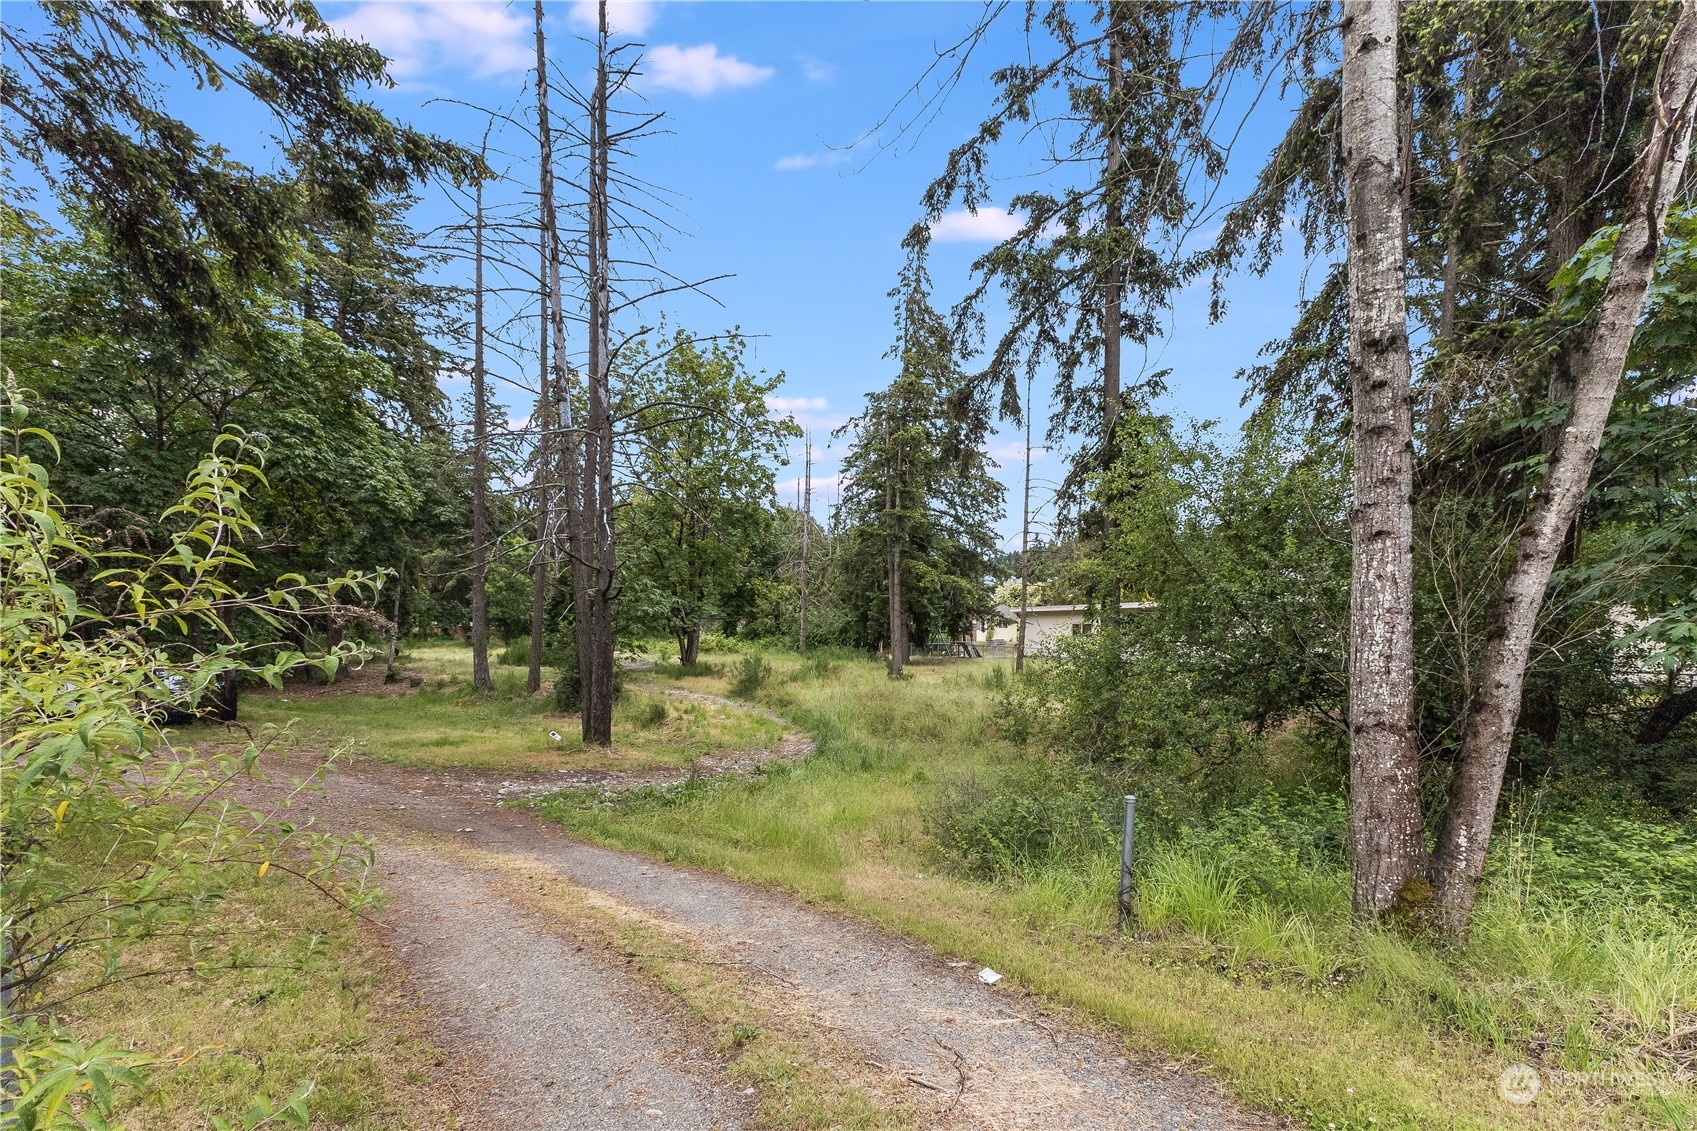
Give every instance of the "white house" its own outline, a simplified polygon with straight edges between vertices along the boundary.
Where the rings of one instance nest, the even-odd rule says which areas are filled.
[[[1087,634],[1095,630],[1099,622],[1090,617],[1090,606],[1082,604],[1030,605],[1026,611],[1026,649],[1028,653],[1040,650],[1047,644],[1065,636]],[[1006,620],[1012,622],[1014,627],[1006,632],[1010,648],[1017,634],[1020,611],[1017,606],[1003,605],[997,607],[998,614]],[[1121,610],[1133,610],[1153,607],[1155,602],[1120,602]],[[998,631],[997,635],[1000,639],[1005,633]]]

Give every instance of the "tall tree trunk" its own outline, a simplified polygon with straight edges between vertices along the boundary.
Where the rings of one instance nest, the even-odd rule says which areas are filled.
[[[532,568],[532,593],[527,688],[533,696],[541,687],[550,558],[551,519],[550,492],[552,488],[549,454],[553,447],[551,402],[550,333],[554,287],[551,266],[556,256],[556,242],[553,224],[553,187],[551,135],[547,101],[547,75],[542,0],[535,0],[534,12],[539,130],[539,211],[538,216],[540,264],[539,385],[537,408],[533,421],[538,436],[533,487],[536,516],[536,542]]]
[[[908,658],[908,632],[902,581],[902,547],[899,537],[891,542],[888,556],[889,570],[889,628],[890,644],[889,675],[900,677]]]
[[[1531,643],[1551,573],[1581,506],[1652,278],[1668,210],[1686,169],[1697,97],[1697,0],[1685,0],[1662,57],[1655,83],[1655,115],[1623,207],[1617,244],[1594,328],[1574,359],[1572,407],[1520,531],[1516,555],[1494,611],[1433,864],[1433,878],[1447,931],[1463,935],[1469,927],[1519,712]]]
[[[900,449],[894,442],[886,423],[886,446],[888,474],[886,485],[886,519],[888,536],[887,560],[889,575],[889,674],[893,677],[900,677],[908,658],[907,637],[907,618],[902,583],[902,550],[903,524],[900,517],[901,495],[900,483],[901,467]]]
[[[1121,183],[1123,160],[1119,115],[1124,76],[1122,38],[1124,31],[1119,6],[1109,2],[1107,35],[1109,51],[1108,74],[1108,103],[1110,119],[1107,124],[1104,184],[1104,227],[1112,238],[1125,228],[1124,201]],[[1103,344],[1104,461],[1113,461],[1112,434],[1122,410],[1121,333],[1123,294],[1123,263],[1117,248],[1111,256],[1103,278],[1101,329]]]
[[[1342,121],[1348,225],[1349,340],[1348,357],[1352,405],[1353,481],[1349,689],[1350,733],[1350,822],[1354,910],[1361,915],[1375,915],[1393,907],[1408,881],[1422,874],[1426,865],[1413,694],[1412,430],[1411,361],[1407,334],[1404,169],[1398,75],[1398,0],[1346,0],[1343,12]]]
[[[582,546],[580,485],[584,475],[580,462],[581,443],[575,421],[572,382],[566,353],[563,305],[563,266],[555,183],[552,121],[548,108],[549,84],[544,35],[542,0],[535,0],[535,28],[537,52],[538,132],[541,154],[541,169],[539,198],[547,295],[547,337],[551,343],[551,367],[545,370],[543,382],[553,408],[546,426],[552,439],[549,445],[551,478],[557,478],[557,486],[549,484],[562,504],[550,509],[547,548],[556,558],[562,529],[572,592],[572,613],[578,636],[577,658],[580,676],[594,656],[582,647],[583,618],[587,600],[587,577]]]
[[[484,263],[484,236],[483,185],[480,179],[475,186],[474,248],[474,351],[472,381],[473,387],[473,516],[471,577],[473,681],[475,691],[484,695],[492,689],[488,650],[489,641],[487,587],[487,433],[483,267]]]
[[[610,747],[614,684],[614,641],[612,621],[615,540],[612,521],[613,503],[612,464],[613,431],[610,398],[611,355],[610,218],[609,58],[607,0],[598,3],[597,68],[590,108],[587,260],[589,300],[588,401],[583,444],[582,502],[576,527],[582,539],[574,551],[574,563],[585,575],[586,602],[579,607],[577,616],[582,698],[582,736],[586,743]]]
[[[692,665],[698,662],[701,630],[699,625],[692,625],[678,634],[680,663],[686,665]]]

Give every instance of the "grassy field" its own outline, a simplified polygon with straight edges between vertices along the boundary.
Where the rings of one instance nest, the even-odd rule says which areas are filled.
[[[647,795],[610,808],[565,793],[541,808],[579,836],[708,867],[848,910],[1002,971],[1019,984],[1116,1026],[1131,1046],[1200,1065],[1245,1102],[1278,1111],[1314,1128],[1694,1127],[1692,1094],[1673,1059],[1653,1054],[1657,1039],[1680,1040],[1697,996],[1697,936],[1686,922],[1616,907],[1589,912],[1539,909],[1505,897],[1485,900],[1473,940],[1450,948],[1351,925],[1339,875],[1309,875],[1306,911],[1287,915],[1243,895],[1229,874],[1195,853],[1154,851],[1145,859],[1139,895],[1144,930],[1126,940],[1113,933],[1115,866],[1111,844],[1068,867],[1043,869],[995,882],[973,881],[945,869],[922,816],[941,784],[1029,759],[996,736],[989,662],[917,664],[911,680],[893,682],[871,661],[771,656],[772,676],[757,696],[815,734],[821,753],[809,762],[750,783],[705,784],[679,795]],[[692,689],[725,694],[738,671],[737,657],[713,657],[694,674],[660,665],[652,675]],[[1522,1059],[1540,1062],[1551,1085],[1528,1107],[1509,1104],[1498,1091],[1502,1072]]]
[[[242,700],[243,720],[255,725],[295,723],[294,730],[303,742],[325,750],[351,741],[355,752],[398,764],[427,769],[460,769],[514,772],[595,769],[630,771],[683,766],[704,755],[770,748],[782,737],[783,726],[758,714],[631,689],[620,699],[614,718],[614,745],[611,752],[583,747],[577,716],[554,713],[550,700],[526,695],[522,670],[497,666],[494,693],[481,700],[470,691],[470,652],[463,644],[417,647],[405,657],[403,670],[422,681],[417,689],[392,686],[381,694],[340,694],[337,686],[306,685],[252,693]],[[369,689],[369,680],[349,685]]]

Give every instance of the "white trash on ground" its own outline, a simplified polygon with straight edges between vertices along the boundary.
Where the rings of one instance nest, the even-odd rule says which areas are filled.
[[[1002,975],[988,967],[980,969],[977,975],[977,979],[982,983],[988,985],[994,984],[1002,979]]]

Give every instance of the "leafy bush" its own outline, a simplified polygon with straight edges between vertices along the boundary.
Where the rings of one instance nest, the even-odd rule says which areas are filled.
[[[1288,794],[1271,789],[1251,795],[1213,814],[1208,820],[1188,823],[1173,838],[1174,851],[1213,861],[1244,894],[1272,906],[1324,917],[1332,913],[1347,876],[1347,809],[1344,797],[1303,788]]]
[[[7,383],[4,454],[0,462],[0,764],[11,770],[0,794],[0,906],[5,907],[3,980],[9,994],[46,1016],[61,999],[137,977],[128,952],[155,938],[194,934],[199,969],[214,970],[240,942],[194,930],[238,876],[263,875],[272,868],[299,874],[354,909],[374,901],[370,846],[323,836],[307,822],[279,821],[277,813],[212,798],[239,776],[255,777],[259,755],[281,737],[273,730],[239,753],[202,754],[165,738],[165,714],[196,711],[222,679],[248,673],[279,687],[283,676],[310,663],[329,676],[359,651],[349,644],[313,660],[296,651],[232,642],[225,627],[241,616],[273,628],[361,606],[375,594],[378,579],[348,576],[317,585],[287,574],[260,598],[243,596],[233,576],[253,566],[237,545],[258,531],[245,506],[263,453],[244,437],[224,433],[190,476],[184,497],[161,517],[171,541],[156,557],[101,548],[69,523],[45,468],[19,451],[25,433],[53,445],[48,433],[24,426],[29,413],[20,390]],[[7,1012],[0,1039],[15,1046],[17,1109],[43,1127],[71,1114],[54,1098],[88,1090],[98,1117],[139,1059],[95,1046],[80,1060],[75,1037],[53,1023],[31,1023]],[[220,642],[196,648],[195,637]]]
[[[947,859],[960,870],[985,879],[1025,874],[1046,866],[1073,866],[1114,845],[1118,827],[1113,818],[1120,804],[1088,770],[1056,759],[1011,766],[989,779],[970,773],[941,784],[922,811],[927,829]]]
[[[1537,892],[1540,897],[1580,903],[1603,897],[1685,910],[1697,907],[1697,828],[1642,814],[1581,811],[1544,814],[1499,838],[1492,862],[1495,872],[1510,872],[1514,883]]]
[[[741,654],[764,646],[757,642],[743,637],[729,636],[714,632],[707,632],[702,634],[699,640],[699,652],[707,654]]]
[[[744,655],[737,668],[737,673],[730,687],[731,694],[740,698],[751,698],[763,688],[771,677],[772,669],[770,665],[763,657],[756,655]]]

